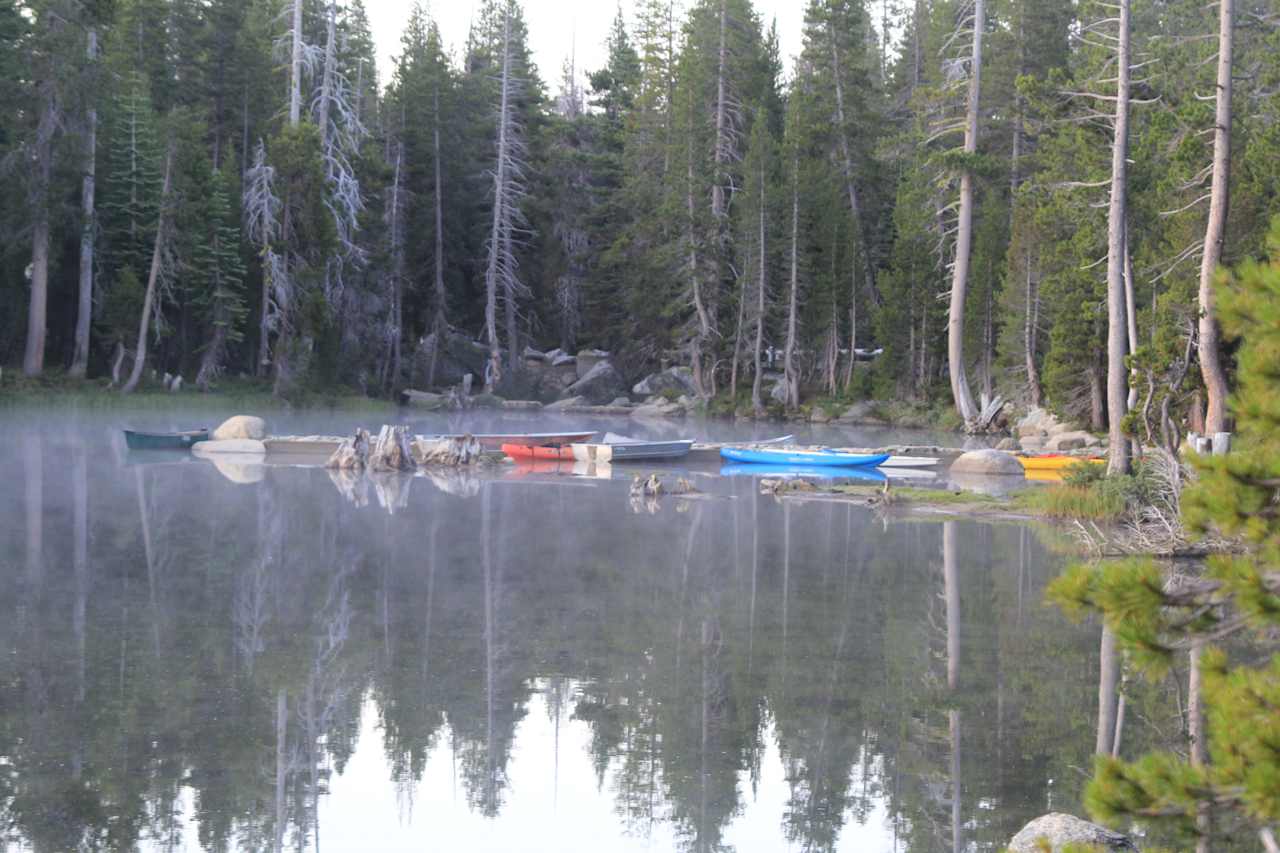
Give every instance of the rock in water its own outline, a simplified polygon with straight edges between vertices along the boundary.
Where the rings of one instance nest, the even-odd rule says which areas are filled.
[[[378,472],[401,471],[412,470],[415,466],[413,455],[410,448],[406,427],[384,425],[374,441],[369,455],[368,464],[370,470]]]
[[[211,435],[211,440],[228,440],[245,439],[261,441],[266,438],[266,425],[264,420],[258,417],[241,415],[232,417],[221,424]]]
[[[1021,464],[1013,454],[1004,451],[988,449],[966,452],[954,462],[950,470],[954,474],[972,474],[988,476],[1023,476],[1024,472]]]
[[[1068,814],[1050,813],[1030,822],[1014,836],[1008,847],[1009,853],[1041,853],[1045,851],[1059,853],[1069,845],[1090,845],[1105,851],[1136,851],[1137,848],[1127,836]]]
[[[363,470],[368,463],[370,448],[370,441],[369,432],[359,427],[352,437],[344,440],[327,462],[326,467],[333,469],[353,471]]]

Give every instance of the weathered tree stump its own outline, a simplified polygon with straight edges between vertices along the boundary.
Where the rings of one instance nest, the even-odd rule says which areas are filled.
[[[415,462],[409,443],[406,427],[383,425],[368,454],[368,467],[371,471],[380,472],[405,471],[414,470]]]
[[[483,457],[483,448],[479,441],[472,436],[467,435],[459,437],[438,439],[418,439],[413,442],[413,460],[420,465],[463,466],[475,463]]]
[[[325,467],[333,469],[356,471],[363,470],[368,464],[370,449],[370,440],[369,433],[362,428],[358,428],[351,438],[345,439],[328,460]]]

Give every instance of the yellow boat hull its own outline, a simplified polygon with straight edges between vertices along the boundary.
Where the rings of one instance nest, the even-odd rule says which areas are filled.
[[[1026,472],[1062,472],[1075,465],[1082,464],[1102,464],[1105,459],[1094,457],[1095,458],[1058,455],[1050,455],[1048,456],[1021,456],[1017,457]]]

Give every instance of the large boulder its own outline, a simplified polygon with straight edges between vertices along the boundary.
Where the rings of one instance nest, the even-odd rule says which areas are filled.
[[[580,351],[577,355],[576,360],[576,365],[577,375],[579,379],[585,378],[598,364],[608,361],[610,355],[608,352],[596,349]]]
[[[1032,821],[1016,834],[1008,846],[1009,853],[1060,853],[1069,845],[1091,846],[1104,851],[1137,851],[1137,847],[1127,836],[1068,814],[1050,813]]]
[[[239,440],[251,440],[260,441],[266,438],[266,423],[261,417],[240,415],[230,418],[222,423],[211,435],[211,439],[216,441]]]
[[[564,392],[565,396],[585,397],[591,404],[598,405],[606,404],[618,397],[626,394],[627,390],[622,377],[609,361],[599,361],[587,373]],[[581,367],[582,359],[580,354],[578,363]]]
[[[1058,452],[1095,447],[1101,443],[1097,437],[1087,431],[1070,431],[1051,434],[1045,443],[1045,449],[1051,452]]]
[[[950,469],[952,474],[980,475],[985,476],[1023,476],[1024,472],[1021,464],[1013,454],[1003,451],[991,449],[984,449],[967,452],[958,457]]]
[[[647,397],[651,396],[671,394],[676,396],[696,394],[691,367],[683,366],[676,366],[651,375],[643,379],[631,389],[634,394]]]

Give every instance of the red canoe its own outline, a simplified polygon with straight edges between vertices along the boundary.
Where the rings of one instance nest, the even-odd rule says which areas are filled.
[[[503,444],[501,448],[502,452],[512,459],[519,460],[538,460],[557,461],[564,460],[573,461],[574,455],[571,447],[554,445],[546,446],[533,446],[513,444]]]

